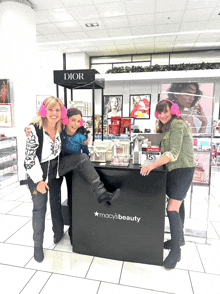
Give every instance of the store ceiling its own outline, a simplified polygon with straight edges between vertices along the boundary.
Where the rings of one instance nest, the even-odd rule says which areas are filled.
[[[220,0],[106,0],[30,0],[36,13],[37,21],[37,40],[38,48],[59,48],[63,53],[78,52],[85,52],[90,56],[148,53],[184,51],[214,49],[220,49]],[[89,27],[85,24],[95,23],[99,26]]]

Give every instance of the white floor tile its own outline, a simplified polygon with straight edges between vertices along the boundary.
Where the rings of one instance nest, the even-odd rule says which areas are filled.
[[[0,258],[0,263],[3,264],[18,266],[23,267],[27,264],[26,263],[30,261],[33,256],[33,248],[25,246],[13,245],[4,243],[0,243],[0,253],[1,251]]]
[[[23,195],[18,198],[18,201],[23,202],[32,203],[31,195],[29,191],[28,193],[27,193]]]
[[[119,283],[119,280],[122,268],[123,262],[121,261],[107,259],[96,257],[95,257],[92,263],[88,273],[86,277],[89,279],[97,280],[102,281],[114,283]]]
[[[211,245],[202,245],[198,244],[196,245],[198,249],[201,259],[202,262],[206,273],[215,274],[216,274],[220,275],[220,241],[217,241]]]
[[[218,235],[218,239],[220,239],[220,222],[211,222],[211,223],[213,226],[215,230]]]
[[[6,243],[17,244],[21,245],[32,246],[34,245],[33,239],[33,235],[32,222],[30,218],[30,221],[24,226],[11,236],[6,242]],[[48,249],[52,249],[56,246],[53,242],[53,238],[52,223],[50,220],[46,220],[45,223],[45,229],[44,236],[43,247]]]
[[[208,221],[207,233],[207,237],[213,239],[219,239],[218,235],[213,225],[209,222]]]
[[[209,220],[212,221],[219,221],[220,223],[220,206],[218,205],[210,205],[209,214]]]
[[[29,192],[27,191],[29,190],[20,188],[16,188],[8,190],[8,193],[5,192],[5,196],[1,199],[6,200],[12,200],[17,201],[15,200],[19,201],[21,200],[18,200],[18,199],[27,193]],[[30,191],[29,194],[30,196]]]
[[[31,218],[25,217],[16,216],[6,215],[0,214],[0,242],[3,242],[10,237],[15,233],[22,227],[31,220],[29,219]]]
[[[113,284],[107,283],[102,282],[100,287],[99,290],[98,294],[110,294],[114,293],[121,294],[162,294],[162,292],[148,290],[134,287],[125,286]]]
[[[5,214],[9,212],[15,208],[16,207],[20,206],[21,204],[21,202],[10,201],[4,200],[0,200],[0,213]]]
[[[21,203],[20,205],[13,209],[8,212],[8,214],[13,215],[23,216],[32,217],[33,204],[31,203]]]
[[[36,262],[33,258],[26,266],[26,268],[30,268],[38,270],[72,276],[79,277],[85,277],[87,273],[91,263],[93,257],[74,253],[62,252],[44,249],[44,259],[42,263],[40,263]]]
[[[41,290],[47,282],[48,280],[51,275],[51,273],[49,273],[37,271],[33,276],[29,282],[25,287],[20,294],[39,294]]]
[[[178,294],[193,294],[190,281],[188,271],[175,269],[170,270],[166,270],[164,267],[160,266],[146,265],[142,264],[128,263],[124,263],[120,284],[130,286],[142,288],[150,290],[161,291]]]
[[[16,294],[20,293],[25,286],[29,281],[34,274],[35,272],[34,270],[21,268],[12,266],[4,265],[0,265],[0,293],[5,294]]]
[[[191,270],[193,271],[204,272],[204,270],[198,251],[196,245],[193,243],[187,242],[184,247],[183,245],[181,248],[181,261],[177,263],[176,268],[177,269]],[[169,250],[165,250],[166,254],[166,257],[169,253]]]
[[[50,293],[57,294],[63,293],[67,294],[71,294],[75,293],[77,294],[84,293],[95,294],[98,292],[99,282],[74,277],[58,275],[57,274],[53,274],[50,278],[47,283],[43,289],[40,293],[43,294],[52,294]]]
[[[220,275],[204,274],[205,273],[190,272],[191,282],[192,280],[193,293],[196,294],[220,294]]]
[[[68,225],[64,229],[66,233],[58,244],[53,244],[53,235],[49,201],[47,208],[46,225],[44,237],[44,248],[45,258],[42,263],[38,263],[33,259],[32,204],[31,196],[26,186],[20,186],[18,182],[4,188],[0,187],[0,243],[0,259],[0,293],[31,294],[71,293],[108,294],[112,293],[129,294],[154,294],[170,293],[199,294],[220,294],[218,286],[220,282],[220,193],[220,172],[214,174],[212,183],[210,201],[210,218],[212,222],[207,225],[206,214],[208,195],[207,187],[195,186],[191,204],[193,213],[198,219],[187,218],[190,214],[190,193],[188,193],[185,203],[186,211],[186,221],[185,225],[186,235],[186,245],[182,247],[182,258],[174,270],[166,270],[162,267],[144,264],[138,264],[105,259],[73,253],[68,234]],[[62,203],[67,197],[65,179],[62,186]],[[168,254],[169,250],[164,250],[164,258]],[[170,234],[165,234],[165,239],[170,239]],[[191,236],[187,236],[190,230]],[[12,279],[14,283],[9,283]]]
[[[59,243],[55,246],[54,250],[69,252],[72,252],[72,246],[70,242],[70,239],[67,231],[65,234]],[[68,227],[66,226],[64,226],[64,230],[66,231],[68,230]]]

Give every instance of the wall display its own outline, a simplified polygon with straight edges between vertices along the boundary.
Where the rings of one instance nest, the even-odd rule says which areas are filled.
[[[134,117],[129,117],[130,121],[131,121],[131,125],[134,125],[135,120]],[[126,118],[128,117],[124,117],[122,118]]]
[[[91,117],[84,117],[83,115],[83,121],[84,121],[83,125],[88,131],[89,129],[91,136],[93,133],[93,118]]]
[[[161,84],[161,94],[160,99],[168,99],[179,105],[182,117],[189,125],[191,127],[192,133],[202,133],[211,134],[212,126],[213,99],[214,97],[214,83],[209,83],[187,82],[181,83]]]
[[[0,82],[0,103],[11,103],[10,95],[9,90],[10,92],[9,81],[8,79],[1,79]]]
[[[139,94],[135,95],[130,95],[130,99],[129,108],[130,117],[145,119],[150,119],[150,113],[151,95],[149,94]]]
[[[83,101],[69,101],[68,104],[68,108],[74,108],[72,107],[79,109],[82,113],[83,117],[86,116],[92,116],[92,103]]]
[[[209,184],[210,177],[209,176],[210,158],[210,152],[194,151],[194,155],[196,163],[195,171],[194,174],[193,179],[193,183]]]
[[[0,104],[0,127],[12,127],[12,121],[11,108],[11,104]]]
[[[104,95],[104,115],[107,115],[109,119],[110,118],[113,116],[122,116],[122,111],[123,99],[123,95]]]

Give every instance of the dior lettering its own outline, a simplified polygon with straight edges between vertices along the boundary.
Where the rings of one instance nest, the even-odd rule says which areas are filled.
[[[84,80],[84,74],[82,73],[64,73],[64,80]]]

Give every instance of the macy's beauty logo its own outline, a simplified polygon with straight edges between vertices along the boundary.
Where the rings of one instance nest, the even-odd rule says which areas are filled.
[[[119,214],[115,213],[116,214],[112,214],[100,213],[96,211],[97,212],[94,212],[95,217],[106,218],[114,220],[132,221],[139,223],[141,219],[141,217],[133,216],[123,216]]]

